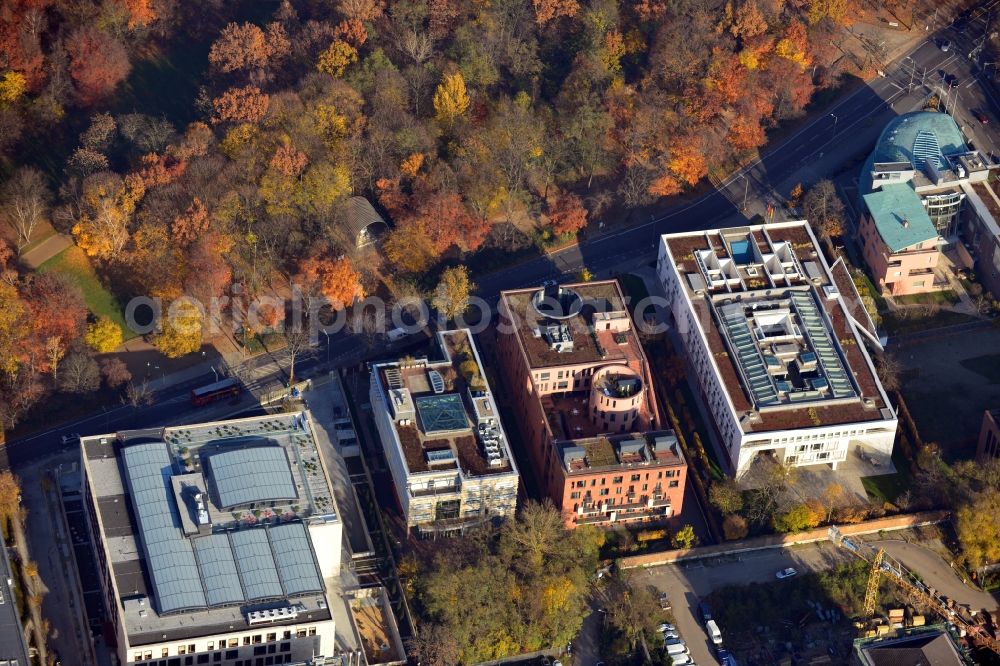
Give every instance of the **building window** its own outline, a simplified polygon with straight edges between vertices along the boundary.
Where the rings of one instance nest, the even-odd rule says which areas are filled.
[[[579,491],[575,491],[570,493],[570,499],[579,499],[580,497],[580,493]]]
[[[213,641],[208,641],[207,644],[207,650],[212,652],[215,648],[215,642]]]
[[[617,476],[613,477],[612,482],[614,484],[621,484],[623,481],[623,476]]]
[[[925,281],[923,280],[919,280],[921,281],[914,281],[913,283],[913,287],[917,288],[921,288],[925,286]]]
[[[308,631],[308,635],[311,636],[315,636],[317,631],[316,627],[310,627]]]
[[[640,480],[640,474],[632,474],[630,478],[630,480],[634,482]]]
[[[161,655],[161,657],[168,657],[169,655],[169,648],[162,648]],[[184,653],[180,651],[183,650],[183,645],[179,650],[179,654],[184,654]]]
[[[238,650],[227,650],[225,654],[225,659],[228,660],[236,659],[238,656]]]
[[[673,480],[669,481],[668,486],[670,488],[676,488],[680,485],[678,480]]]
[[[811,445],[811,450],[815,451],[818,450],[822,449],[823,444],[821,443],[816,443]]]
[[[268,633],[266,639],[267,642],[272,642],[276,640],[276,633]]]
[[[303,629],[298,629],[296,632],[296,636],[300,638],[306,637],[306,631],[303,627]]]
[[[258,644],[262,642],[262,635],[253,635],[252,638],[252,643],[254,644]]]
[[[610,493],[608,488],[601,488],[600,491],[599,495],[602,496],[606,496]]]

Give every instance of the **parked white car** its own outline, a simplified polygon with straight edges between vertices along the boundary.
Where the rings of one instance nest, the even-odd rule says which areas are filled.
[[[779,571],[775,574],[777,579],[781,580],[792,577],[797,575],[797,570],[791,567],[789,567]]]

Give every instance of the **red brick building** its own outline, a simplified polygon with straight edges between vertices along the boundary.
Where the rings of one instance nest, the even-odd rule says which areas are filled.
[[[687,467],[673,432],[665,428],[657,407],[648,363],[615,280],[502,292],[499,305],[498,355],[518,417],[518,424],[541,488],[562,512],[567,526],[580,524],[611,525],[665,520],[681,512]]]

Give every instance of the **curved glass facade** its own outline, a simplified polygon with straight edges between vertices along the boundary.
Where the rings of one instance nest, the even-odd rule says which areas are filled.
[[[965,196],[963,192],[947,192],[939,194],[931,194],[922,197],[922,201],[933,224],[942,236],[947,236],[950,225],[961,210]]]

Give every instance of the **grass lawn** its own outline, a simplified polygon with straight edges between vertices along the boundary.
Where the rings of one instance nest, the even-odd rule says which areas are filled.
[[[126,340],[137,337],[125,324],[123,310],[116,297],[102,285],[88,259],[82,250],[75,245],[68,248],[45,262],[39,267],[39,271],[56,271],[69,277],[82,291],[87,307],[96,316],[108,316],[121,327]]]
[[[934,304],[941,305],[954,305],[960,301],[959,296],[952,290],[943,290],[926,293],[897,296],[893,298],[898,304],[903,305]]]
[[[918,331],[940,328],[976,321],[977,319],[968,315],[949,311],[943,311],[932,317],[923,317],[906,319],[900,318],[894,313],[886,313],[883,317],[884,326],[891,335],[896,335]]]
[[[898,447],[893,453],[892,460],[897,472],[890,474],[866,477],[862,477],[861,481],[870,499],[878,501],[895,503],[898,497],[910,487],[912,480],[912,476],[909,465],[898,452]]]
[[[963,367],[984,377],[989,380],[991,384],[1000,384],[1000,354],[988,354],[972,358],[961,360],[960,363]]]

